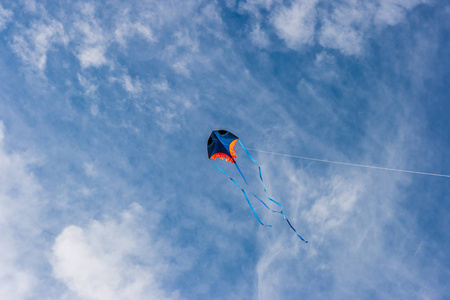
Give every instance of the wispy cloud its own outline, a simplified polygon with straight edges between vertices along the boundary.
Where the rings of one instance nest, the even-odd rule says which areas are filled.
[[[93,66],[94,67],[98,67],[103,65],[107,63],[107,59],[105,57],[105,53],[106,49],[104,46],[100,45],[96,45],[94,46],[86,46],[79,50],[78,57],[81,63],[82,67],[86,68],[87,67]]]
[[[6,27],[8,22],[10,22],[12,18],[13,14],[14,13],[10,10],[6,9],[3,8],[1,4],[0,5],[0,31],[4,30]]]
[[[402,0],[380,0],[379,5],[376,11],[374,18],[374,22],[379,25],[384,25],[386,24],[392,26],[398,23],[403,21],[407,12],[416,6],[422,3],[428,3],[428,0],[412,0],[408,1]]]
[[[86,94],[91,96],[95,93],[98,88],[98,83],[97,85],[91,82],[90,80],[79,73],[77,75],[78,81],[80,84],[84,89],[86,93]]]
[[[105,55],[109,44],[107,35],[102,29],[96,16],[96,9],[94,5],[89,3],[80,4],[80,14],[75,18],[77,19],[73,26],[73,40],[77,41],[76,46],[77,52],[77,56],[83,68],[92,67],[99,67],[108,63],[108,61]]]
[[[368,297],[374,292],[388,299],[395,299],[400,297],[424,299],[437,296],[430,286],[436,278],[428,278],[426,285],[421,271],[422,266],[410,263],[420,244],[409,224],[401,224],[405,217],[397,205],[401,198],[397,182],[353,170],[344,175],[331,175],[329,179],[323,178],[318,184],[317,177],[313,180],[305,171],[293,170],[287,172],[291,178],[290,197],[290,218],[300,232],[307,230],[306,236],[310,242],[307,247],[297,244],[295,235],[284,235],[274,244],[267,246],[257,265],[258,291],[259,299],[272,299],[281,294],[288,295],[287,299],[295,299],[297,294],[306,294],[308,299],[345,298],[357,295]],[[404,247],[411,241],[418,241],[412,250]],[[377,286],[388,285],[387,290],[379,291]],[[394,254],[390,248],[392,244],[397,247]],[[288,171],[291,166],[285,165],[282,170]],[[409,290],[404,290],[401,286],[409,286]],[[394,237],[401,240],[393,242]]]
[[[116,41],[123,47],[127,47],[127,40],[137,35],[138,36],[142,37],[149,42],[155,42],[156,39],[152,30],[149,26],[144,24],[140,22],[134,22],[130,21],[129,16],[129,10],[125,10],[124,15],[117,24],[117,28],[115,29],[114,34]]]
[[[392,26],[404,20],[406,13],[419,4],[427,2],[421,0],[407,1],[390,1],[390,0],[367,3],[349,0],[334,2],[310,0],[306,1],[293,1],[287,5],[280,1],[250,1],[240,5],[240,11],[251,15],[256,19],[256,24],[249,33],[250,39],[258,45],[262,40],[267,45],[267,40],[254,39],[260,35],[255,35],[262,24],[271,25],[273,30],[279,38],[285,42],[288,47],[294,50],[299,50],[309,45],[319,44],[324,47],[341,51],[344,55],[361,55],[366,42],[370,35],[370,30],[378,27]]]
[[[58,44],[67,45],[69,39],[65,32],[62,24],[54,19],[49,21],[37,21],[33,23],[30,28],[24,29],[18,34],[14,36],[11,46],[14,52],[23,60],[25,64],[30,66],[34,69],[42,72],[45,70],[47,59],[47,54],[54,44]]]
[[[315,0],[310,0],[308,1],[294,1],[290,7],[281,6],[273,16],[272,22],[277,34],[280,39],[284,40],[289,48],[298,49],[305,45],[312,44],[314,41],[314,37],[316,21],[316,15],[317,13],[315,8],[318,2]]]
[[[364,45],[364,36],[367,31],[367,27],[371,25],[371,20],[375,9],[375,5],[370,3],[366,4],[357,1],[355,2],[344,2],[346,3],[336,5],[328,15],[323,19],[319,35],[319,42],[322,46],[333,49],[336,49],[347,55],[357,55],[362,53],[362,49]]]
[[[110,78],[111,83],[112,82],[119,82],[125,91],[129,93],[130,95],[135,96],[142,92],[142,84],[138,77],[134,79],[126,72],[124,72],[121,77],[122,78],[116,78],[114,77]]]
[[[250,38],[253,43],[258,46],[262,48],[269,46],[270,42],[270,41],[265,31],[260,28],[260,24],[258,23],[256,23],[253,27],[250,33]]]

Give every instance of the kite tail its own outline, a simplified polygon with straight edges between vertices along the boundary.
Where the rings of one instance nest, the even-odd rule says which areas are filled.
[[[269,227],[272,227],[272,225],[266,224],[263,223],[258,216],[255,211],[249,200],[247,195],[244,189],[231,177],[223,170],[215,164],[214,165],[214,166],[227,176],[228,176],[230,180],[240,188],[243,193],[245,197],[247,202],[256,218],[261,225]],[[243,176],[239,169],[238,167],[238,169],[242,176]],[[247,181],[246,183],[248,184]],[[245,178],[244,179],[245,181]]]
[[[236,161],[234,161],[234,165],[235,165],[238,171],[244,180],[248,187],[248,183],[245,177],[241,171]]]
[[[262,202],[265,207],[273,212],[278,213],[280,213],[286,221],[290,227],[296,234],[300,239],[306,243],[309,243],[299,235],[296,230],[292,225],[285,214],[282,209],[282,205],[273,199],[269,197],[263,180],[261,168],[254,158],[250,155],[250,154],[239,139],[239,140],[238,140],[241,146],[252,161],[258,166],[260,179],[263,185],[264,191],[268,199],[280,207],[280,211],[277,211],[273,210],[266,205],[261,199],[254,194],[253,194],[256,198]],[[244,179],[244,181],[248,184],[239,168],[236,163],[236,166],[241,175]]]
[[[281,211],[277,211],[273,210],[262,200],[255,194],[253,192],[253,196],[259,200],[265,207],[273,212],[277,213],[281,213]],[[236,161],[234,163],[237,169],[247,185],[248,185],[248,183],[245,177],[241,171]],[[274,202],[280,206],[281,208],[281,204],[280,204],[274,200],[268,197],[268,199]],[[262,177],[261,178],[262,180]],[[265,188],[264,189],[265,191]],[[266,193],[267,195],[267,192]]]
[[[261,199],[255,194],[252,195],[259,200],[266,208],[275,213],[279,213],[282,214],[282,209],[281,211],[277,211],[272,209]]]
[[[273,199],[269,197],[266,189],[265,184],[262,177],[262,172],[261,168],[254,158],[253,158],[244,146],[240,140],[238,140],[241,146],[252,161],[258,166],[260,179],[262,183],[263,187],[265,193],[267,198],[274,203],[280,207],[280,211],[276,211],[276,212],[281,213],[282,211],[282,205]],[[257,198],[261,201],[263,201],[259,199],[260,198]],[[242,173],[241,174],[243,177]]]
[[[300,239],[306,243],[308,243],[308,241],[303,238],[297,233],[296,229],[292,226],[290,222],[286,216],[283,212],[282,210],[281,213],[282,214],[284,218],[287,222],[290,227],[296,234]]]

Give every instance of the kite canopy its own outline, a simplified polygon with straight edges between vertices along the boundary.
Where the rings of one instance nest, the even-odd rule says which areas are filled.
[[[235,155],[236,146],[236,142],[240,139],[237,136],[230,132],[225,130],[216,130],[212,131],[208,139],[207,147],[208,151],[208,159],[216,159],[218,158],[235,164],[236,153]]]

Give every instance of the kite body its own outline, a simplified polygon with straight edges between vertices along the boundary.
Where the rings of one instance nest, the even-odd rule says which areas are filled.
[[[236,153],[236,143],[238,142],[252,161],[258,166],[260,179],[263,185],[267,199],[277,205],[280,209],[279,211],[271,209],[264,201],[254,194],[252,195],[258,200],[268,209],[275,213],[280,213],[287,222],[290,227],[297,235],[300,239],[307,243],[296,231],[287,218],[282,209],[282,205],[268,196],[262,176],[261,168],[259,165],[250,154],[237,136],[230,132],[225,130],[216,130],[211,132],[207,143],[208,159],[220,159],[234,164],[247,185],[249,184],[239,167],[236,161],[237,156]],[[245,190],[231,177],[223,170],[215,164],[213,165],[228,177],[230,180],[241,189],[253,213],[260,224],[264,226],[272,227],[271,225],[267,225],[262,222],[256,213],[251,203]]]
[[[236,135],[224,130],[217,130],[212,132],[208,140],[208,145],[207,143],[208,151],[208,159],[215,159],[219,158],[232,163],[235,163],[236,153],[235,155],[236,146],[236,142],[240,139]]]

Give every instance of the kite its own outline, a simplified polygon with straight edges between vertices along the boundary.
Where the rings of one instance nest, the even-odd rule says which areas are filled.
[[[225,130],[216,130],[211,132],[207,143],[208,159],[220,159],[230,163],[234,164],[247,186],[248,186],[248,182],[243,174],[236,161],[237,156],[236,153],[236,143],[239,143],[242,148],[251,160],[258,166],[260,179],[262,183],[267,199],[276,204],[280,209],[279,211],[271,209],[264,201],[254,194],[252,195],[259,200],[266,208],[275,213],[280,213],[286,221],[290,227],[303,242],[308,243],[308,242],[300,236],[292,225],[283,211],[280,203],[269,197],[263,180],[261,168],[255,160],[250,154],[237,136],[230,132]],[[264,224],[256,213],[245,190],[238,183],[238,182],[228,175],[225,171],[215,164],[213,165],[227,176],[231,181],[241,189],[250,207],[258,222],[263,226],[272,227],[272,225]]]

